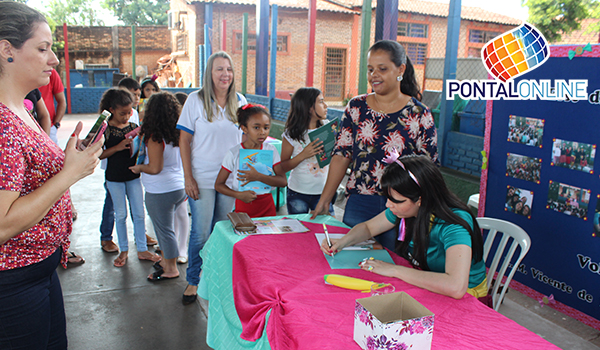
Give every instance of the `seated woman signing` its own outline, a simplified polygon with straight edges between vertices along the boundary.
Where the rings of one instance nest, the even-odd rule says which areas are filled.
[[[369,260],[361,264],[363,269],[385,276],[394,277],[421,288],[458,299],[462,298],[467,292],[479,298],[487,295],[486,271],[483,257],[483,239],[476,220],[465,204],[449,191],[437,166],[426,156],[407,156],[400,158],[395,150],[382,161],[388,163],[381,178],[381,185],[384,193],[387,197],[386,210],[368,221],[358,224],[341,239],[333,240],[331,249],[325,240],[320,247],[327,254],[332,254],[347,246],[358,243],[394,228],[398,232],[397,253],[408,260],[415,268],[395,265],[377,260]]]

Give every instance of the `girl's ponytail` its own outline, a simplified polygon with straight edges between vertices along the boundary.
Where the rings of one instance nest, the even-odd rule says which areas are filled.
[[[420,88],[416,79],[415,72],[414,68],[410,59],[407,54],[406,59],[406,68],[404,72],[402,81],[401,82],[400,89],[403,94],[411,96],[415,98],[420,101],[422,100],[422,95],[420,91]]]

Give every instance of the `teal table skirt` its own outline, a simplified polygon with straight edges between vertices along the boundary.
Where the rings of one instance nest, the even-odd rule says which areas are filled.
[[[216,224],[212,233],[200,254],[203,260],[202,272],[198,292],[199,296],[208,301],[208,319],[206,332],[207,336],[206,343],[213,349],[233,350],[238,349],[266,350],[271,348],[266,333],[266,325],[260,339],[255,342],[246,341],[239,337],[243,330],[234,304],[232,278],[232,256],[234,244],[246,237],[235,234],[229,221],[221,221]],[[286,215],[299,220],[344,227],[348,227],[331,216],[320,215],[314,220],[310,220],[310,214]],[[282,218],[280,217],[273,217],[267,219]],[[269,312],[266,317],[268,323]]]

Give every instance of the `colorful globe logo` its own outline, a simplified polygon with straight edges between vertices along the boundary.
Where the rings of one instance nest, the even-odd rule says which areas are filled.
[[[505,82],[534,69],[540,66],[549,58],[549,47],[547,41],[537,29],[528,23],[524,23],[523,25],[511,31],[505,33],[495,38],[486,44],[482,50],[482,58],[489,73],[501,81]]]

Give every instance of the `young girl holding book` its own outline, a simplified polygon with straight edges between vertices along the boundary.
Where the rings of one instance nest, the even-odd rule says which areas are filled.
[[[142,187],[139,174],[134,173],[128,168],[135,165],[136,157],[130,155],[130,148],[132,140],[124,136],[138,127],[138,125],[128,121],[131,115],[134,98],[130,92],[124,89],[112,88],[103,93],[100,103],[100,110],[107,110],[112,113],[108,121],[108,126],[104,136],[106,140],[101,159],[108,158],[107,167],[105,172],[106,184],[111,196],[116,216],[116,225],[119,247],[121,252],[114,262],[114,266],[121,267],[126,264],[128,255],[128,245],[126,221],[127,215],[127,199],[131,208],[135,240],[138,253],[138,259],[143,260],[160,261],[162,257],[148,251],[145,233],[145,218]]]
[[[228,196],[236,198],[235,207],[235,212],[245,212],[251,217],[275,216],[276,212],[274,203],[271,193],[259,194],[252,190],[238,191],[239,187],[254,181],[258,181],[270,186],[284,187],[287,183],[285,174],[281,167],[279,153],[273,145],[264,143],[269,134],[271,122],[270,114],[264,107],[259,105],[248,104],[238,109],[237,116],[240,127],[247,137],[245,141],[229,150],[224,158],[221,169],[215,182],[215,190]],[[259,173],[250,163],[246,164],[250,170],[239,170],[241,149],[252,149],[268,151],[272,151],[272,169],[275,174],[269,175]]]
[[[317,139],[311,142],[307,133],[323,125],[327,114],[327,105],[320,90],[310,87],[305,87],[297,90],[292,97],[290,110],[283,135],[281,160],[281,166],[284,172],[291,171],[288,182],[287,199],[288,214],[296,214],[307,213],[314,209],[319,200],[327,178],[328,166],[320,168],[315,156],[323,151],[323,142]],[[333,205],[330,203],[329,212],[334,215]]]

